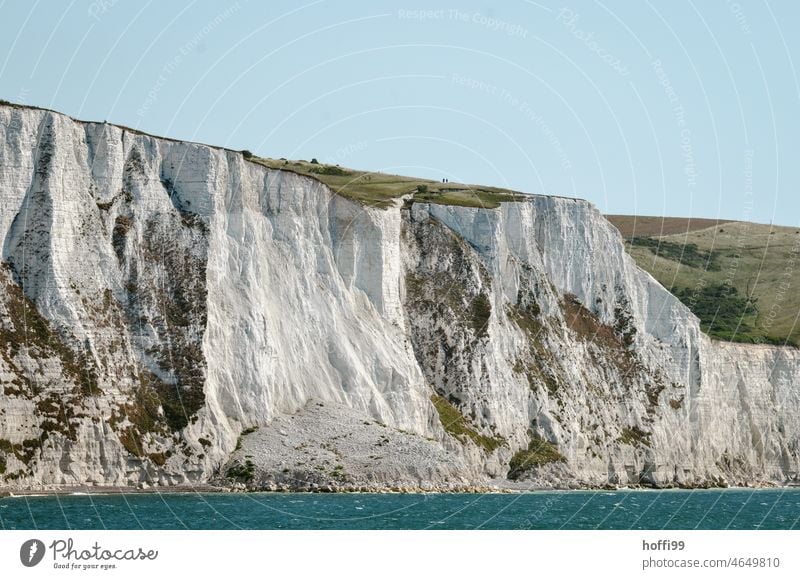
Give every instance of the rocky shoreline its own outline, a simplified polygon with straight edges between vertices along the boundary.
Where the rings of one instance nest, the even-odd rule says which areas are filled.
[[[196,494],[219,493],[291,493],[346,494],[358,493],[371,494],[518,494],[531,492],[574,491],[604,491],[608,492],[627,491],[701,490],[744,489],[758,490],[782,488],[786,489],[800,488],[797,483],[779,484],[767,481],[760,481],[739,485],[728,485],[724,481],[706,482],[693,485],[583,485],[579,484],[565,485],[539,485],[522,481],[503,480],[492,480],[486,484],[473,485],[456,483],[417,485],[402,484],[390,485],[320,484],[316,483],[298,484],[275,483],[262,485],[248,485],[241,483],[224,484],[220,481],[207,484],[136,487],[104,486],[65,486],[36,489],[0,489],[0,498],[20,496],[56,496],[134,494]]]
[[[800,488],[795,484],[782,485],[766,481],[762,481],[740,485],[729,485],[723,482],[705,482],[693,485],[683,484],[652,485],[648,484],[636,485],[601,485],[583,484],[561,485],[541,485],[514,481],[504,480],[482,485],[443,484],[418,486],[401,484],[385,486],[343,485],[321,484],[312,483],[305,485],[270,484],[266,485],[246,485],[242,483],[217,487],[222,492],[266,492],[289,493],[372,493],[377,494],[442,493],[497,494],[557,491],[618,491],[633,490],[638,491],[740,489]]]

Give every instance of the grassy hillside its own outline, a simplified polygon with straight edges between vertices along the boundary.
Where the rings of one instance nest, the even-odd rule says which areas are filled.
[[[743,222],[674,218],[617,216],[606,216],[620,231],[627,242],[626,248],[638,265],[650,273],[693,311],[700,318],[703,331],[716,338],[742,342],[800,345],[800,229]]]
[[[442,204],[476,207],[495,208],[500,202],[519,200],[525,194],[505,189],[456,183],[443,183],[436,181],[383,173],[362,171],[338,166],[322,164],[300,160],[296,161],[281,159],[260,158],[246,155],[249,160],[271,168],[294,172],[303,175],[312,177],[324,183],[337,193],[366,205],[384,208],[389,206],[397,198],[406,194],[414,194],[414,199]]]

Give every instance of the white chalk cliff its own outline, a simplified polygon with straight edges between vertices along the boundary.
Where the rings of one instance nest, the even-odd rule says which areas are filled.
[[[317,180],[247,162],[238,152],[148,136],[107,124],[80,122],[51,111],[0,105],[0,284],[0,487],[23,488],[87,484],[116,485],[199,483],[222,477],[235,464],[234,478],[265,482],[329,472],[332,481],[428,485],[449,482],[475,484],[512,474],[543,484],[738,484],[794,481],[800,469],[800,352],[794,349],[714,342],[700,332],[696,317],[627,256],[617,230],[587,201],[538,195],[488,210],[398,200],[390,209],[372,209],[338,196]],[[303,465],[301,448],[323,448],[308,461]],[[346,452],[336,451],[334,438],[350,438]],[[303,430],[290,433],[295,417]]]

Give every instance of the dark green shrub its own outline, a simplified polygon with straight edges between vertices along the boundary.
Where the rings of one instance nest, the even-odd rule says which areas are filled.
[[[630,240],[633,246],[647,247],[653,254],[689,267],[711,271],[720,271],[721,267],[718,261],[719,253],[715,251],[708,251],[700,250],[696,244],[690,243],[682,244],[649,237],[637,237]]]
[[[644,431],[636,426],[631,427],[626,427],[622,429],[620,436],[618,440],[622,443],[631,446],[635,446],[637,447],[641,445],[650,446],[649,438],[650,433]]]
[[[341,167],[333,165],[319,165],[309,169],[309,173],[315,174],[337,176],[342,176],[351,175],[352,173],[341,168]]]
[[[509,466],[508,478],[515,481],[528,471],[532,469],[549,463],[558,462],[564,462],[565,458],[552,443],[537,436],[532,436],[527,448],[519,451],[512,456]]]
[[[237,463],[229,468],[226,474],[228,478],[249,482],[253,480],[255,472],[255,464],[249,459],[245,461],[244,465]]]
[[[474,298],[470,306],[470,319],[471,325],[477,337],[486,336],[488,324],[491,314],[491,302],[486,294],[482,293]]]
[[[738,291],[734,286],[727,284],[713,284],[693,290],[688,288],[680,288],[675,290],[675,295],[701,320],[701,329],[711,336],[726,340],[735,339],[737,335],[746,336],[754,330],[746,320],[758,313],[754,300],[739,296]]]

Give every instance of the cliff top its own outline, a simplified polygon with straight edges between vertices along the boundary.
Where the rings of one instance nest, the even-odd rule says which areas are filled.
[[[386,173],[365,171],[342,167],[338,165],[321,164],[312,159],[312,161],[262,158],[253,156],[248,159],[272,169],[290,171],[319,180],[338,194],[366,205],[382,208],[390,206],[394,200],[405,195],[412,195],[414,200],[440,204],[482,208],[497,208],[501,202],[511,202],[522,201],[531,195],[507,189],[459,183],[443,182]]]
[[[256,156],[246,150],[241,151],[218,146],[155,135],[119,124],[105,123],[130,133],[172,142],[182,142],[200,145],[219,150],[242,154],[246,160],[274,170],[288,171],[318,180],[340,195],[371,207],[386,208],[392,205],[396,199],[411,194],[415,200],[439,204],[492,209],[499,207],[500,202],[520,202],[534,195],[504,188],[461,183],[442,182],[428,179],[348,168],[337,165],[323,164],[316,161],[278,159]],[[1,100],[0,106],[43,111],[64,116],[78,123],[95,124],[100,122],[81,120],[51,109]]]

